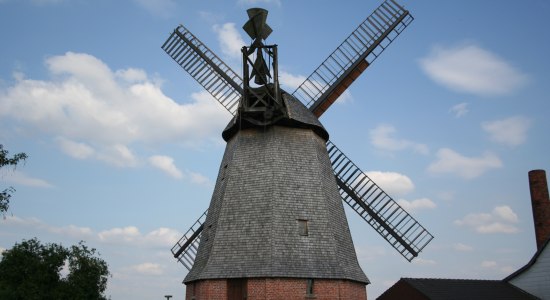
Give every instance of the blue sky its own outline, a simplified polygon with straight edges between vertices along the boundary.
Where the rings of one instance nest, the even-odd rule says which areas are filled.
[[[269,9],[268,22],[274,30],[267,42],[279,44],[280,79],[285,90],[292,92],[381,1],[320,1],[249,0],[219,1],[128,0],[124,1],[44,0],[0,0],[0,141],[11,153],[26,152],[30,156],[27,162],[15,170],[1,170],[1,187],[12,185],[17,189],[8,214],[0,223],[0,250],[9,248],[16,242],[36,236],[44,242],[58,242],[68,245],[83,240],[100,251],[113,273],[107,292],[114,299],[161,299],[166,293],[183,300],[185,268],[174,261],[168,250],[207,207],[225,146],[220,134],[231,116],[159,48],[177,24],[183,24],[240,74],[239,48],[250,41],[241,28],[247,18],[245,9],[257,6]],[[408,263],[352,211],[347,211],[354,242],[362,268],[372,281],[367,290],[369,297],[376,297],[401,277],[428,277],[501,279],[528,262],[535,251],[527,172],[533,169],[550,169],[549,129],[550,43],[545,19],[550,12],[550,4],[543,0],[513,1],[402,1],[416,19],[321,119],[333,142],[435,235],[434,239],[413,263]]]

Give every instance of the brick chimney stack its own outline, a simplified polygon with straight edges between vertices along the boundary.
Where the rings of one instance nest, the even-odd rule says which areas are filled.
[[[547,182],[546,174],[544,170],[533,170],[528,173],[531,198],[535,232],[537,247],[538,251],[550,237],[550,201]]]

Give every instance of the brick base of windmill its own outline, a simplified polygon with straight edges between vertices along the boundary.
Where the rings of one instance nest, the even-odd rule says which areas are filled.
[[[186,286],[186,299],[190,300],[199,299],[218,299],[220,300],[231,299],[233,295],[237,298],[251,300],[307,300],[311,299],[320,300],[333,300],[346,299],[367,300],[365,284],[346,280],[315,279],[281,278],[250,278],[248,279],[229,279],[209,280],[199,281],[191,283]]]

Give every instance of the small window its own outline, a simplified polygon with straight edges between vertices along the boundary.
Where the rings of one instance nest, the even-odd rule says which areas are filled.
[[[304,236],[308,236],[309,232],[308,231],[308,220],[300,219],[298,221],[298,227],[299,235]]]
[[[309,296],[314,295],[314,279],[307,279],[306,295],[307,294]]]
[[[226,175],[226,171],[228,166],[229,165],[225,164],[222,169],[221,172],[221,178],[222,182],[224,180]]]

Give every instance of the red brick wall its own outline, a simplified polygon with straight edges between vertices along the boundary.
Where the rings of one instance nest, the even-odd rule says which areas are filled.
[[[528,173],[533,215],[536,239],[537,249],[541,248],[550,236],[550,202],[547,183],[546,174],[544,170],[533,170]]]
[[[227,297],[227,282],[224,278],[219,280],[215,280],[199,281],[193,283],[187,284],[186,289],[186,300],[200,300],[204,299],[215,300],[225,300]]]
[[[249,278],[247,281],[247,289],[248,295],[247,300],[367,300],[365,284],[344,280],[318,279],[314,279],[313,295],[306,295],[307,279],[287,278]],[[186,291],[186,300],[227,300],[227,280],[205,280],[187,284]],[[193,287],[196,291],[193,299]]]

